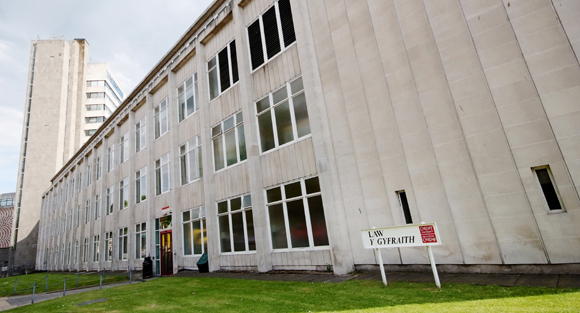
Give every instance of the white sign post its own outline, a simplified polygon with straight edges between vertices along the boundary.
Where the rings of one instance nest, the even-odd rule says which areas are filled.
[[[439,279],[431,247],[433,245],[440,245],[441,243],[437,227],[435,223],[424,223],[418,224],[390,227],[366,229],[361,231],[364,247],[368,249],[374,249],[378,260],[384,285],[387,285],[387,282],[381,254],[379,249],[384,248],[396,248],[407,247],[426,246],[436,285],[441,288]]]

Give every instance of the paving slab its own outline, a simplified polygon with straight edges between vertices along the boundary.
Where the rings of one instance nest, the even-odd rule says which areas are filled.
[[[559,288],[580,288],[580,275],[560,275],[559,280],[557,286]]]
[[[432,274],[430,273],[406,273],[405,275],[395,278],[389,280],[394,281],[400,281],[413,283],[417,283],[422,282],[428,279],[430,275],[432,280]]]
[[[480,282],[476,283],[478,285],[488,285],[509,286],[514,286],[514,285],[519,278],[520,275],[495,275],[489,274],[487,275],[486,275],[485,279]]]
[[[558,275],[532,275],[526,274],[528,275],[521,275],[514,285],[515,286],[539,286],[552,287],[556,287],[558,280]]]

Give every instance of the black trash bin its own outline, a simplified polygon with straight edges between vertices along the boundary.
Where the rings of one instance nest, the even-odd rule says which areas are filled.
[[[209,272],[208,261],[207,253],[204,253],[198,261],[197,264],[198,268],[200,273],[207,273]]]
[[[143,268],[142,273],[143,279],[153,277],[153,262],[150,256],[145,257],[145,258],[143,262]]]

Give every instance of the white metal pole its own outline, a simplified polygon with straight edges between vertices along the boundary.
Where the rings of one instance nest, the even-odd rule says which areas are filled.
[[[427,246],[428,255],[430,260],[431,267],[432,269],[435,282],[438,288],[441,288],[441,286],[434,258],[431,246]]]
[[[382,280],[385,286],[387,286],[387,281],[385,272],[381,253],[379,248],[376,248],[375,250],[376,252],[380,268],[381,276],[382,276]]]

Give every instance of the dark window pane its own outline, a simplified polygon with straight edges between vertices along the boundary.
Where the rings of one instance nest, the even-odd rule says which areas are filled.
[[[255,251],[256,249],[255,241],[254,228],[253,219],[253,215],[251,210],[247,210],[245,214],[246,214],[247,235],[248,235],[248,246],[250,251]]]
[[[269,208],[269,213],[270,225],[272,244],[273,249],[279,249],[288,248],[287,244],[286,231],[285,227],[283,210],[282,203],[277,205],[271,206]]]
[[[406,194],[403,190],[402,192],[399,192],[399,194],[400,204],[404,214],[406,224],[412,224],[412,217],[410,211]]]
[[[293,248],[304,247],[308,247],[309,245],[308,235],[305,216],[303,200],[301,198],[300,200],[289,202],[287,203],[288,217],[290,229],[291,241]]]
[[[232,226],[234,246],[234,251],[245,251],[245,239],[244,234],[243,221],[242,212],[238,212],[240,213],[232,214]]]
[[[269,203],[281,200],[282,198],[281,191],[280,187],[278,187],[268,190],[267,191],[267,202]]]
[[[256,109],[257,113],[259,113],[270,107],[270,104],[269,97],[266,97],[260,100],[261,101],[256,102]]]
[[[235,211],[241,209],[241,205],[242,201],[241,202],[241,197],[239,198],[235,198],[230,200],[230,211]]]
[[[264,60],[262,43],[260,27],[259,19],[252,24],[248,27],[248,37],[251,57],[252,69],[256,69],[259,66],[264,63]]]
[[[230,42],[230,55],[231,59],[232,75],[232,84],[236,83],[239,79],[238,69],[237,58],[237,54],[236,50],[235,41]]]
[[[316,246],[322,246],[329,245],[325,220],[323,205],[321,196],[317,196],[308,198],[308,203],[314,244]]]
[[[266,48],[268,60],[274,56],[281,51],[280,42],[276,17],[275,7],[273,5],[269,10],[264,13],[262,17],[263,23],[264,32],[264,36],[266,43]]]
[[[209,86],[210,100],[212,100],[219,95],[219,92],[217,68],[215,68],[209,72],[208,75]]]
[[[221,137],[217,137],[217,138],[213,140],[215,169],[216,171],[222,169],[224,166],[223,148],[222,143],[222,139]]]
[[[232,130],[224,134],[225,141],[226,147],[226,156],[227,166],[233,165],[233,164],[237,163],[237,156],[236,141],[235,137],[236,137],[235,131]]]
[[[547,170],[548,169],[537,169],[536,172],[545,198],[550,210],[561,210],[562,208],[556,192],[554,186]]]
[[[194,254],[201,254],[202,252],[201,245],[202,247],[202,239],[201,232],[202,234],[201,226],[201,222],[199,221],[194,221],[196,222],[192,222],[193,234],[193,250]]]
[[[223,216],[219,216],[219,226],[220,242],[221,252],[231,252],[230,234],[229,227],[229,219],[227,215]]]
[[[301,186],[300,182],[296,182],[296,183],[289,184],[284,186],[285,191],[286,199],[288,199],[300,196],[302,195]]]
[[[185,223],[187,224],[183,224],[183,229],[184,249],[184,255],[191,255],[192,253],[192,240],[191,227],[190,223]],[[139,236],[139,235],[140,234],[136,235]]]
[[[186,90],[186,117],[194,112],[194,105],[193,90],[191,87]]]
[[[311,130],[310,129],[308,114],[307,109],[305,97],[305,93],[303,93],[293,98],[294,111],[297,131],[297,134],[299,138],[306,135],[310,134]]]
[[[245,126],[241,125],[237,127],[238,131],[239,152],[240,160],[241,161],[246,160],[247,157],[246,150],[245,138],[244,127]]]
[[[224,202],[219,202],[218,205],[218,214],[224,213],[227,212],[227,201],[222,201]]]
[[[271,116],[271,111],[268,111],[258,117],[258,120],[260,136],[261,148],[262,152],[265,152],[275,147],[275,142],[274,138],[272,121]]]
[[[294,138],[292,127],[292,123],[290,113],[289,103],[286,101],[276,107],[275,110],[276,125],[279,145],[282,145],[291,141],[295,139]]]
[[[224,48],[223,50],[219,52],[218,57],[219,67],[221,92],[225,91],[226,89],[230,87],[230,82],[229,65],[228,61],[227,48]]]
[[[291,44],[296,40],[295,34],[292,17],[292,14],[289,0],[279,0],[279,8],[281,24],[284,42],[285,47],[287,47]]]
[[[316,193],[316,192],[320,192],[320,189],[318,177],[315,177],[305,180],[306,190],[307,194]]]

